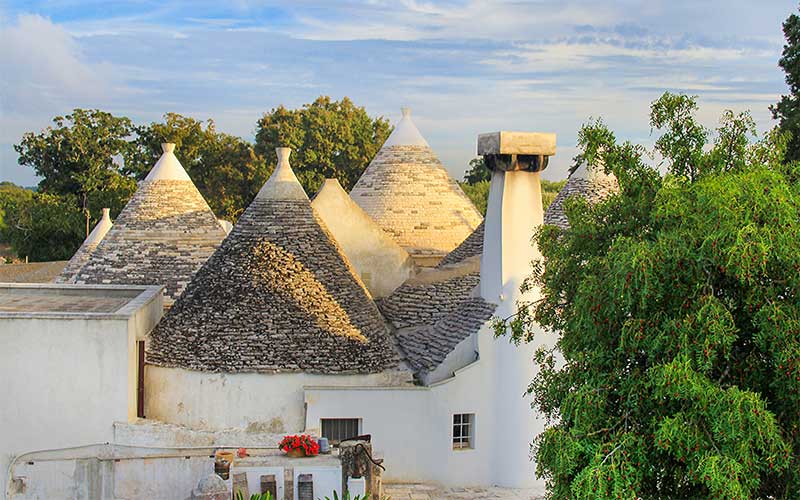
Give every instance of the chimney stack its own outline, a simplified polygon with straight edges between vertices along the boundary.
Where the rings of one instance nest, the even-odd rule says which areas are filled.
[[[480,294],[485,300],[496,304],[495,317],[505,318],[516,314],[518,300],[537,300],[538,290],[533,290],[523,295],[519,288],[531,271],[531,262],[542,257],[532,237],[543,221],[543,212],[540,181],[540,173],[547,165],[549,157],[555,154],[556,134],[511,132],[503,131],[478,136],[478,154],[483,156],[486,165],[492,172],[485,226],[484,247],[481,259]],[[537,373],[533,359],[536,348],[543,344],[552,345],[553,335],[532,324],[536,330],[533,342],[515,345],[506,337],[485,336],[479,344],[481,361],[492,366],[493,416],[494,427],[498,432],[493,440],[492,479],[496,485],[517,488],[532,488],[544,494],[544,481],[535,478],[535,463],[530,460],[528,442],[544,430],[545,420],[531,408],[531,401],[526,395],[528,386]],[[514,432],[500,432],[511,428]]]
[[[538,250],[531,240],[535,229],[543,223],[543,210],[541,196],[540,173],[547,166],[549,158],[556,153],[556,134],[501,131],[479,135],[477,153],[483,157],[486,165],[492,172],[491,183],[485,223],[484,250],[481,265],[481,295],[484,299],[501,305],[507,302],[513,307],[516,300],[520,298],[519,287],[531,271],[530,262],[540,257]]]

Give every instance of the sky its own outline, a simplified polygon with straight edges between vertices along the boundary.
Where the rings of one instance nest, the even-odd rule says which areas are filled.
[[[602,117],[619,138],[650,145],[655,139],[648,122],[648,105],[666,90],[699,96],[701,122],[713,129],[724,110],[750,110],[762,131],[774,126],[768,107],[787,91],[778,62],[783,44],[781,22],[798,7],[795,0],[528,0],[345,0],[341,1],[201,0],[84,0],[0,1],[0,179],[31,186],[38,182],[31,167],[19,166],[13,148],[24,132],[44,130],[54,117],[76,108],[97,108],[144,123],[158,121],[166,111],[215,121],[217,129],[253,141],[257,118],[277,106],[298,107],[322,95],[350,98],[373,116],[383,116],[396,123],[402,106],[411,106],[417,126],[453,176],[459,178],[475,152],[477,134],[501,129],[558,133],[558,151],[543,176],[552,180],[564,178],[576,150],[577,130],[591,118]]]

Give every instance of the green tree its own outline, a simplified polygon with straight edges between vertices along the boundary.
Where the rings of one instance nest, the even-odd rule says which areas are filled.
[[[24,134],[20,144],[13,146],[19,155],[18,164],[32,167],[42,179],[39,184],[39,192],[57,195],[74,195],[74,201],[84,215],[84,237],[90,232],[92,216],[89,204],[90,197],[95,193],[105,191],[108,196],[126,200],[135,187],[132,181],[121,174],[115,158],[125,157],[129,152],[131,147],[129,138],[134,130],[129,119],[98,110],[75,109],[70,115],[54,117],[54,125],[37,134],[30,132]]]
[[[546,210],[566,184],[567,180],[551,181],[542,179],[541,184],[543,208]]]
[[[6,219],[6,208],[12,209],[16,205],[29,202],[33,198],[34,192],[10,182],[5,181],[0,183],[0,236],[4,236],[8,226]]]
[[[312,103],[293,110],[280,106],[265,114],[257,123],[255,152],[266,160],[269,173],[273,170],[277,161],[274,150],[278,147],[291,147],[293,151],[291,161],[294,170],[307,193],[312,194],[318,190],[326,178],[336,178],[347,191],[351,189],[391,132],[389,122],[381,117],[371,118],[363,107],[357,107],[346,97],[339,101],[332,101],[328,96],[321,96]]]
[[[486,166],[483,157],[477,157],[470,160],[467,170],[464,175],[464,182],[468,184],[475,184],[484,181],[491,181],[491,171]]]
[[[171,142],[176,144],[175,154],[216,215],[234,222],[256,195],[268,176],[265,162],[255,151],[252,145],[240,138],[216,131],[213,120],[201,121],[174,113],[166,113],[163,121],[136,127],[137,136],[133,150],[126,162],[125,172],[140,179],[145,177],[162,153],[161,143]]]
[[[774,118],[779,120],[780,129],[791,134],[785,157],[787,161],[794,161],[800,159],[800,16],[792,13],[783,24],[783,31],[786,42],[783,48],[782,56],[779,61],[779,65],[786,74],[785,80],[789,88],[789,95],[783,95],[778,103],[770,107]]]
[[[486,180],[473,183],[459,183],[466,196],[467,196],[479,212],[484,216],[485,216],[487,208],[490,183],[491,182]]]
[[[3,204],[4,218],[4,225],[2,229],[3,240],[8,242],[19,258],[27,257],[32,261],[68,260],[85,237],[83,231],[84,211],[79,208],[74,196],[60,196],[47,193],[35,193],[29,198],[20,197]]]
[[[516,318],[495,323],[499,335],[509,326],[515,341],[530,340],[534,323],[561,333],[556,348],[537,352],[538,375],[530,386],[537,408],[551,420],[545,432],[535,438],[538,473],[547,479],[551,499],[800,498],[800,251],[800,165],[782,162],[788,137],[774,130],[756,143],[748,141],[754,124],[748,114],[725,113],[711,145],[696,140],[710,135],[694,119],[695,99],[667,94],[652,105],[651,121],[664,130],[655,147],[665,160],[667,176],[645,162],[645,148],[627,142],[619,143],[601,121],[588,124],[579,133],[580,161],[601,160],[620,181],[620,193],[592,207],[579,198],[568,201],[569,230],[544,225],[536,238],[544,258],[524,287],[540,286],[543,298],[535,303],[523,304]]]

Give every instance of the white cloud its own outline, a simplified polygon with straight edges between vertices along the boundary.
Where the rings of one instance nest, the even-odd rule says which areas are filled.
[[[40,128],[56,114],[81,106],[94,107],[99,106],[126,92],[126,87],[120,81],[119,74],[112,65],[87,61],[75,39],[61,27],[38,15],[20,15],[14,24],[0,25],[0,76],[1,115],[0,120],[0,142],[18,141],[21,127],[28,129]]]

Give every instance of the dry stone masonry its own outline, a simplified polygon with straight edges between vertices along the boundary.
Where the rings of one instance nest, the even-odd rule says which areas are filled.
[[[110,216],[110,208],[103,208],[103,214],[100,220],[64,268],[60,275],[53,281],[57,283],[72,283],[80,269],[87,263],[99,244],[113,225]]]
[[[443,259],[436,267],[439,268],[459,263],[468,258],[477,256],[479,257],[483,252],[484,227],[484,222],[481,222],[479,226],[475,229],[471,235],[469,236]]]
[[[207,203],[178,162],[171,150],[174,145],[163,145],[166,151],[147,178],[139,183],[139,188],[119,215],[115,223],[102,240],[75,278],[75,283],[100,284],[136,284],[140,285],[159,284],[165,286],[165,304],[170,305],[183,291],[194,274],[215,250],[225,237],[225,233]]]
[[[479,297],[468,297],[458,304],[447,314],[443,316],[431,325],[401,329],[397,333],[398,340],[405,355],[406,360],[415,372],[426,371],[431,371],[438,367],[460,342],[479,331],[483,324],[491,319],[497,306]]]
[[[390,235],[415,258],[435,257],[440,258],[458,246],[481,223],[482,217],[455,181],[450,176],[410,119],[410,111],[404,109],[402,119],[352,190],[350,194],[354,201]]]
[[[313,373],[373,373],[396,367],[399,361],[380,313],[332,236],[314,210],[288,164],[288,149],[280,148],[282,155],[276,171],[241,217],[226,240],[195,276],[184,293],[153,332],[148,352],[148,362],[157,365],[215,372],[272,372],[303,371]]]
[[[619,191],[618,181],[613,174],[607,173],[600,167],[592,167],[587,169],[586,165],[582,165],[569,175],[568,181],[545,212],[544,217],[544,223],[558,226],[565,230],[569,225],[567,216],[564,209],[564,205],[567,199],[576,196],[584,198],[590,204],[594,204]]]
[[[456,308],[472,291],[479,283],[479,269],[477,260],[473,259],[467,264],[454,269],[429,271],[409,280],[388,297],[377,302],[384,316],[398,329],[415,326],[430,325]]]

